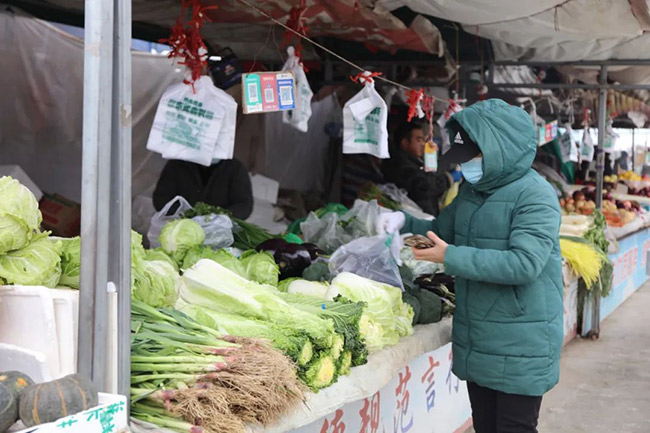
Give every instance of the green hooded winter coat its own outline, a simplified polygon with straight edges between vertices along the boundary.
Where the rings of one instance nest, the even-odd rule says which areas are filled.
[[[557,198],[551,186],[531,168],[537,149],[533,123],[525,112],[500,100],[489,100],[475,104],[453,116],[448,124],[450,131],[458,122],[479,146],[483,155],[483,177],[475,184],[464,183],[454,201],[433,222],[417,220],[408,216],[403,232],[424,234],[431,229],[449,244],[444,261],[446,273],[455,276],[457,302],[453,325],[453,371],[461,379],[474,382],[481,386],[511,394],[542,396],[559,381],[559,361],[563,338],[563,290],[559,236],[561,215]]]

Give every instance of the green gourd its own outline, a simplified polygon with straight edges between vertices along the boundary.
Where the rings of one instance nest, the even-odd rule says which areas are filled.
[[[92,382],[85,377],[77,374],[73,374],[54,381],[34,385],[27,387],[20,398],[19,407],[20,420],[28,427],[55,421],[60,418],[75,414],[96,406],[98,402],[98,393]]]
[[[0,432],[4,432],[19,419],[19,398],[25,388],[34,383],[28,376],[16,371],[0,372]]]

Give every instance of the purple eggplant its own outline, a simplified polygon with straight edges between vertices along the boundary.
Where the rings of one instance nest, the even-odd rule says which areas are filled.
[[[284,247],[289,244],[282,238],[273,238],[265,241],[260,244],[256,247],[256,251],[260,252],[261,251],[266,251],[274,255],[276,251]]]
[[[290,244],[288,243],[282,247],[277,249],[274,254],[274,258],[280,269],[280,279],[285,279],[295,277],[301,277],[304,270],[309,267],[312,261],[309,250],[302,245],[296,244]]]
[[[303,243],[302,246],[307,249],[310,255],[312,261],[316,260],[320,257],[325,255],[327,254],[316,245],[311,243]]]

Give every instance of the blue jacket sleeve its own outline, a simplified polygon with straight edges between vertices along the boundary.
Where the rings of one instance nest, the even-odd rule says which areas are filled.
[[[483,249],[466,246],[448,246],[445,257],[445,265],[446,273],[470,280],[506,285],[522,285],[527,284],[539,277],[549,258],[558,240],[561,215],[558,204],[548,202],[548,194],[530,194],[518,204],[514,211],[509,240],[509,248],[505,250]]]

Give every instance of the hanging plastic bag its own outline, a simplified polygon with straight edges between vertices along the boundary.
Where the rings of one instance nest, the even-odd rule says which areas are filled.
[[[357,239],[338,248],[331,257],[329,263],[330,272],[334,275],[344,272],[349,272],[379,282],[402,288],[403,290],[403,285],[399,270],[398,263],[401,245],[399,235],[390,234],[386,236],[365,237]]]
[[[337,248],[353,239],[344,229],[339,223],[339,216],[335,213],[329,213],[320,218],[313,212],[308,215],[306,220],[300,224],[301,231],[305,242],[316,244],[319,248],[328,253],[334,252]]]
[[[593,141],[589,129],[585,127],[582,144],[580,152],[580,161],[583,162],[587,161],[592,162],[594,158],[594,153],[595,153]]]
[[[168,87],[160,99],[147,144],[147,149],[160,154],[166,159],[175,159],[193,162],[209,167],[214,156],[222,125],[226,117],[226,107],[224,107],[222,91],[214,86],[210,77],[204,76],[194,83],[194,87],[181,83],[174,84]]]
[[[205,239],[203,244],[211,247],[214,249],[220,249],[229,247],[234,243],[233,232],[233,224],[230,218],[226,215],[209,214],[211,215],[199,216],[193,217],[192,220],[198,223],[202,228],[205,234]]]
[[[213,94],[222,105],[224,109],[224,117],[221,128],[218,135],[212,159],[232,159],[234,154],[235,137],[237,125],[237,111],[238,105],[234,98],[223,90],[213,86]]]
[[[373,80],[369,77],[370,73],[364,72],[366,78],[361,79],[365,81],[364,88],[346,103],[343,110],[343,123],[344,127],[343,154],[369,154],[381,159],[389,158],[388,143],[387,118],[388,109],[385,102],[375,89]]]
[[[292,71],[295,77],[296,95],[295,99],[296,109],[283,112],[283,123],[288,124],[302,132],[308,132],[308,122],[312,114],[311,105],[311,101],[313,96],[313,92],[310,86],[300,60],[295,54],[294,48],[290,46],[287,50],[289,56],[282,70]]]
[[[186,211],[193,207],[181,196],[177,196],[171,200],[158,212],[151,218],[151,223],[147,234],[147,238],[149,242],[149,247],[153,249],[160,246],[158,239],[164,225],[168,222],[179,218]]]
[[[454,100],[450,100],[449,106],[445,112],[440,117],[437,122],[440,128],[440,133],[442,144],[442,153],[444,154],[449,149],[450,145],[450,139],[446,128],[446,124],[453,114],[457,113],[462,111],[462,107]]]

